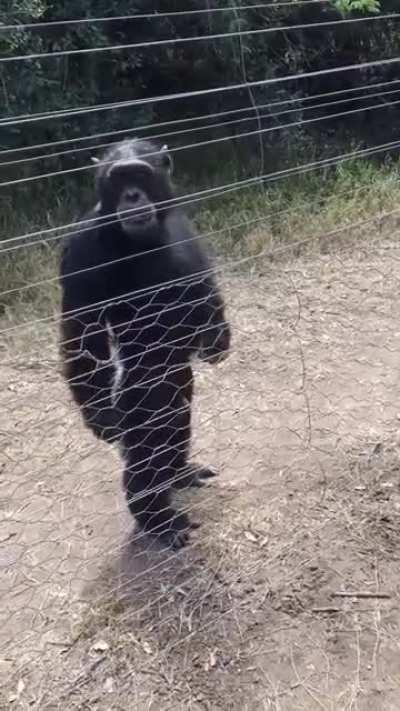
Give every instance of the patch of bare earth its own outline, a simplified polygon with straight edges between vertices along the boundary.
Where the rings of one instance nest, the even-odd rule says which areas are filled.
[[[117,452],[96,442],[82,426],[58,373],[55,328],[46,324],[18,328],[12,339],[4,338],[0,376],[0,589],[2,618],[0,636],[1,708],[38,709],[232,710],[315,711],[320,710],[398,711],[400,707],[400,614],[399,610],[400,536],[400,455],[397,439],[400,405],[400,246],[388,241],[372,252],[316,257],[226,277],[226,290],[235,337],[231,357],[223,366],[198,370],[194,456],[220,469],[220,479],[205,489],[180,496],[183,504],[202,525],[186,549],[175,555],[134,534],[120,489],[120,464]]]

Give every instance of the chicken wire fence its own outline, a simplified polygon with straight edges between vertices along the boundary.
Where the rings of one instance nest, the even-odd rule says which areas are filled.
[[[267,190],[313,174],[322,181],[352,162],[396,155],[400,139],[358,147],[269,170],[265,138],[271,133],[385,110],[399,103],[400,79],[360,84],[306,97],[256,102],[252,93],[256,86],[276,86],[327,73],[358,72],[387,64],[397,71],[398,57],[249,82],[244,61],[242,83],[102,105],[4,116],[0,126],[29,132],[31,124],[158,104],[220,94],[222,110],[188,118],[139,124],[138,129],[74,135],[66,139],[1,149],[1,187],[10,196],[44,181],[91,180],[96,167],[87,157],[133,135],[176,141],[171,156],[254,138],[258,147],[258,168],[250,175],[182,193],[180,207],[204,206],[210,211],[227,197],[240,201],[244,193],[258,194],[252,215],[225,213],[224,225],[200,230],[189,240],[228,241],[228,254],[218,254],[212,267],[140,288],[66,311],[73,335],[60,341],[71,363],[86,361],[80,380],[91,394],[84,408],[103,431],[95,438],[68,390],[75,376],[65,378],[60,359],[59,243],[79,231],[82,239],[99,223],[99,215],[48,223],[2,239],[0,438],[0,546],[2,623],[0,633],[1,708],[76,709],[269,709],[291,711],[299,709],[396,709],[400,706],[398,581],[399,507],[399,396],[398,359],[400,333],[397,171],[392,163],[381,183],[346,187],[320,199],[309,213],[289,198],[270,208]],[[140,515],[173,488],[173,500],[190,531],[176,547],[161,544],[156,526],[136,527],[128,508]],[[93,46],[88,54],[196,41],[196,52],[208,41],[305,28],[297,25],[107,47]],[[186,353],[188,330],[199,354],[206,337],[213,350],[227,318],[233,341],[211,364],[193,359],[195,400],[190,414],[192,376]],[[138,451],[133,478],[148,480],[146,491],[122,491],[121,473],[130,450]],[[224,297],[225,315],[212,302],[205,318],[193,322],[193,314],[215,294],[200,291],[211,275]],[[0,63],[33,61],[74,54],[74,49],[0,58]],[[194,461],[216,476],[182,490]],[[225,95],[247,89],[249,108],[224,107]],[[317,23],[322,38],[326,24],[381,21],[398,15],[380,15]],[[70,156],[81,162],[76,166],[48,171],[46,159]],[[111,349],[104,357],[93,357],[88,342],[100,335]],[[159,274],[170,246],[165,244],[151,249]],[[67,274],[88,279],[109,262]],[[114,212],[104,212],[100,222],[105,229],[119,222]],[[132,255],[118,255],[112,267],[126,270]],[[1,31],[29,31],[37,25],[5,25]],[[112,443],[100,439],[108,426],[111,411],[113,424]],[[68,21],[68,25],[105,22],[101,17]],[[109,309],[123,306],[110,332]],[[47,264],[36,278],[31,255]],[[162,404],[152,397],[162,388]],[[264,126],[273,116],[279,123]]]

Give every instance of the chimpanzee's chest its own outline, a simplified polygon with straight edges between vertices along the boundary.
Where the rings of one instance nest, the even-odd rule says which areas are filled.
[[[107,308],[107,319],[110,323],[120,348],[127,352],[129,357],[140,356],[159,361],[183,351],[191,350],[197,338],[199,311],[201,304],[200,281],[198,276],[185,274],[184,269],[179,265],[160,260],[153,265],[149,273],[148,264],[139,261],[134,268],[129,269],[128,263],[120,272],[119,283],[114,283],[114,294]],[[143,272],[147,265],[147,273]]]

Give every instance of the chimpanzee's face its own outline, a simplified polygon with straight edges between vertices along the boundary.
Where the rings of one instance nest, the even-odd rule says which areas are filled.
[[[127,236],[136,237],[149,230],[156,228],[160,220],[165,213],[172,196],[172,190],[170,178],[172,170],[172,162],[166,146],[159,150],[154,151],[154,146],[146,141],[127,142],[123,152],[117,156],[115,160],[102,171],[101,182],[103,193],[102,203],[105,210],[116,214],[122,230]]]

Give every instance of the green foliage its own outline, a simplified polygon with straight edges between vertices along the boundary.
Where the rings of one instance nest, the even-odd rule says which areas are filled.
[[[333,5],[338,10],[344,15],[350,14],[351,12],[368,13],[379,13],[381,8],[380,0],[333,0]]]
[[[29,22],[33,20],[40,20],[43,16],[46,10],[47,5],[46,0],[2,0],[1,16],[3,19],[4,25],[6,20],[10,22]]]

